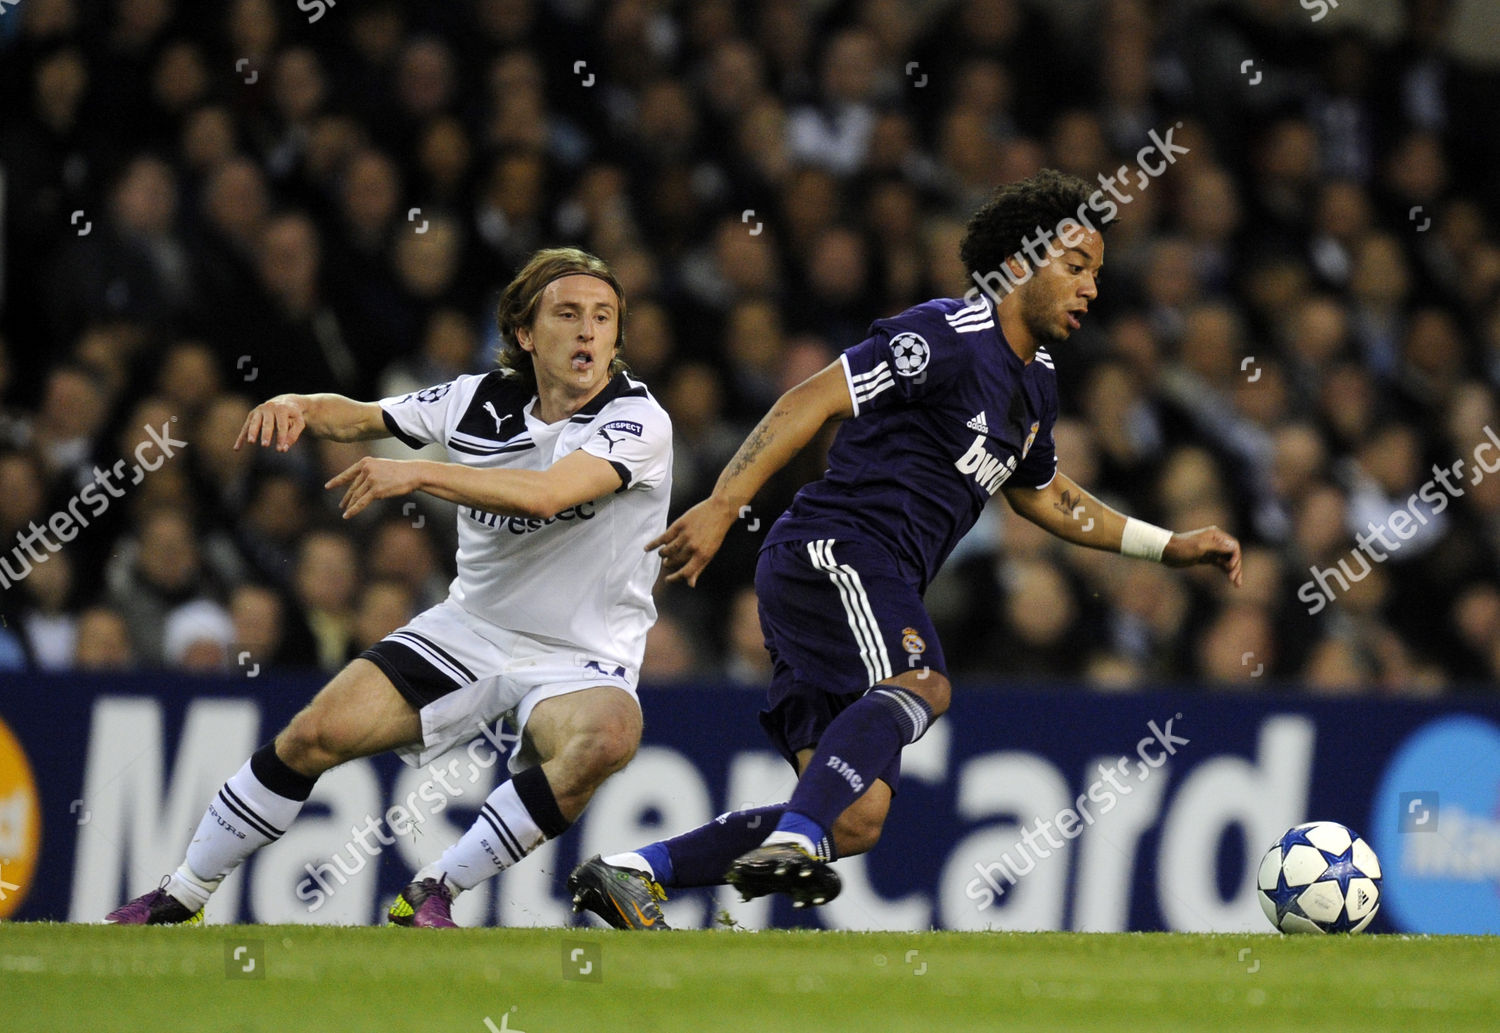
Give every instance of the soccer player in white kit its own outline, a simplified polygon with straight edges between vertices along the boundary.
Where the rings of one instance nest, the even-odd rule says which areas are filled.
[[[509,760],[512,777],[490,794],[473,826],[434,863],[416,874],[390,909],[390,921],[405,926],[452,927],[452,898],[520,860],[575,821],[599,785],[634,756],[643,726],[635,688],[646,634],[657,615],[650,594],[661,560],[642,546],[665,527],[670,490],[671,430],[668,415],[620,361],[625,312],[623,289],[604,261],[574,248],[538,251],[504,291],[499,304],[500,368],[373,404],[329,394],[277,396],[251,410],[237,443],[288,450],[304,432],[342,442],[393,436],[414,447],[440,441],[452,462],[362,459],[326,484],[346,491],[340,504],[347,519],[377,500],[423,491],[459,505],[457,574],[447,598],[351,661],[272,741],[258,750],[212,799],[179,867],[155,890],[115,910],[105,920],[125,925],[199,922],[208,896],[245,857],[284,834],[324,771],[355,758],[393,750],[420,767],[510,711],[523,739]]]

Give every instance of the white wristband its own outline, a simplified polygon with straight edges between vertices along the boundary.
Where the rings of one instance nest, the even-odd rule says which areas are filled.
[[[1153,561],[1160,561],[1166,546],[1173,536],[1172,532],[1141,520],[1127,517],[1124,527],[1120,551],[1123,556],[1147,559]]]

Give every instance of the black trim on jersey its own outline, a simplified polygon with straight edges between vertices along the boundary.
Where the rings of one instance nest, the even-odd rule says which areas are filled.
[[[382,415],[385,426],[390,433],[404,444],[413,449],[419,449],[425,446],[425,442],[410,435],[400,428],[391,413],[382,408]]]
[[[645,384],[634,380],[622,370],[614,376],[602,391],[570,418],[570,422],[585,422],[595,416],[610,402],[623,397],[650,397]]]
[[[464,686],[408,646],[385,638],[358,655],[375,664],[413,708],[419,710]]]
[[[519,442],[498,448],[482,448],[462,444],[451,438],[445,444],[450,450],[478,456],[493,456],[525,451],[535,447],[535,442],[529,439],[523,442]]]
[[[606,387],[580,411],[570,418],[570,422],[583,423],[591,422],[608,403],[622,397],[634,397],[651,398],[645,383],[634,380],[623,370],[614,376]],[[599,457],[610,463],[620,478],[622,484],[614,493],[621,493],[629,489],[633,481],[631,471],[624,464],[605,457]]]
[[[629,489],[632,483],[631,472],[625,465],[616,460],[606,460],[614,469],[621,480],[621,486],[617,489],[615,493],[622,493]]]
[[[535,394],[518,379],[497,370],[488,373],[481,379],[454,429],[476,439],[499,443],[509,441],[526,432],[525,408]],[[514,423],[507,428],[507,417],[514,417]],[[488,403],[494,411],[494,415],[484,407]],[[498,430],[495,424],[497,417],[502,423]],[[450,438],[449,447],[454,447]]]

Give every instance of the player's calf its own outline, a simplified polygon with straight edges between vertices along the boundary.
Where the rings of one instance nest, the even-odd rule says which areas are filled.
[[[474,824],[433,863],[418,871],[387,913],[392,925],[454,926],[449,913],[454,898],[520,861],[544,842],[561,835],[572,825],[560,809],[543,767],[530,767],[498,786],[486,799]]]
[[[521,761],[534,763],[494,790],[486,800],[474,825],[434,863],[420,870],[388,912],[391,924],[451,927],[450,905],[461,893],[517,863],[544,842],[562,835],[580,814],[599,785],[633,757],[641,732],[640,711],[633,697],[614,688],[584,689],[540,701],[526,720],[527,737]]]
[[[766,840],[767,844],[789,843],[816,857],[824,853],[819,844],[828,840],[839,818],[858,805],[874,787],[884,783],[903,747],[920,739],[935,718],[924,697],[894,684],[879,683],[837,715],[811,753],[799,754],[801,772],[798,784],[776,828]],[[878,829],[872,830],[867,825],[874,816],[856,812],[851,833],[853,845],[868,849],[878,837]],[[888,792],[877,813],[881,823],[889,800]]]
[[[577,819],[598,787],[611,775],[625,766],[633,757],[640,742],[642,722],[639,704],[628,694],[611,687],[596,687],[546,699],[536,705],[527,721],[528,747],[542,764],[558,805],[569,821]]]
[[[873,849],[880,839],[887,810],[887,806],[865,806],[873,793],[867,794],[839,816],[831,832],[839,858],[865,853]]]
[[[221,787],[204,814],[187,849],[183,863],[163,881],[159,890],[135,899],[105,919],[115,924],[181,924],[199,919],[211,894],[234,869],[261,847],[279,839],[303,807],[316,781],[292,769],[278,754],[273,743],[261,748]]]

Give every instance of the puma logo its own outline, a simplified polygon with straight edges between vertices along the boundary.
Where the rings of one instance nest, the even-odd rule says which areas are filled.
[[[492,402],[486,401],[483,405],[484,410],[488,412],[495,421],[496,426],[494,431],[498,435],[501,431],[501,427],[504,421],[510,419],[513,414],[499,415],[495,409]]]

